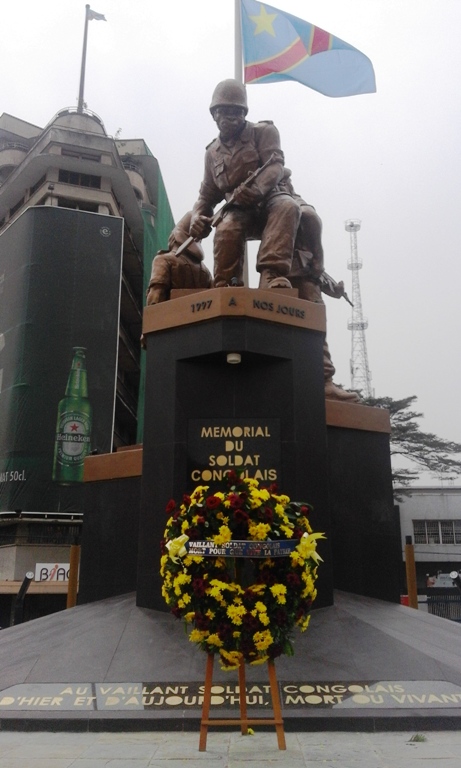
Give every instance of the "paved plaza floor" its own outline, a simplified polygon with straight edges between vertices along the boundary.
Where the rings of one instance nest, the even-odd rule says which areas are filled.
[[[278,750],[275,733],[256,731],[254,735],[242,736],[237,732],[209,732],[206,752],[198,752],[199,732],[142,732],[96,733],[0,732],[0,768],[180,768],[214,767],[221,768],[256,768],[273,765],[288,768],[461,768],[461,731],[362,733],[348,732],[286,733],[286,751]]]

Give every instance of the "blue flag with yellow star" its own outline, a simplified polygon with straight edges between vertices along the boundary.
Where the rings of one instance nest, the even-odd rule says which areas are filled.
[[[376,92],[375,76],[371,61],[362,53],[352,46],[318,27],[289,14],[255,0],[242,0],[242,34],[245,83],[267,83],[285,80],[297,81],[325,95],[334,97]]]

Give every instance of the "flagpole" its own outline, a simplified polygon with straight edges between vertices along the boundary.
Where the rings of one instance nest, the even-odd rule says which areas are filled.
[[[234,26],[235,30],[234,39],[234,78],[243,84],[243,57],[242,42],[241,19],[241,0],[234,0]],[[243,281],[246,287],[249,287],[248,246],[246,242],[245,245],[243,275]]]
[[[88,32],[88,12],[90,8],[89,3],[85,7],[85,19],[84,34],[81,67],[80,80],[78,101],[77,110],[78,113],[83,113],[83,109],[84,99],[83,101],[84,93],[85,70],[86,64],[87,36]]]
[[[235,10],[234,8],[235,28],[235,50],[234,67],[235,79],[242,83],[243,83],[243,60],[242,45],[241,22],[241,0],[234,0]]]

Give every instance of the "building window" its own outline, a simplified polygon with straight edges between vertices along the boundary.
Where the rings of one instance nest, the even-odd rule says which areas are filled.
[[[413,528],[415,544],[461,544],[461,520],[413,520]]]
[[[95,155],[87,153],[81,153],[74,151],[70,150],[62,149],[61,153],[63,156],[72,157],[81,160],[89,160],[95,162],[101,162],[101,155]]]
[[[24,196],[23,198],[16,203],[10,210],[10,217],[14,215],[24,204],[25,200]]]
[[[101,177],[88,174],[79,173],[61,169],[59,172],[59,181],[61,182],[84,187],[100,189],[101,185]]]
[[[99,204],[86,201],[79,201],[58,197],[58,207],[70,208],[71,209],[78,210],[95,213],[99,213]]]

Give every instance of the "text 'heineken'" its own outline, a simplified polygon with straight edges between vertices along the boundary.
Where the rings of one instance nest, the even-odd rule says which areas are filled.
[[[83,481],[83,473],[84,459],[90,452],[92,417],[92,409],[88,397],[87,372],[85,362],[85,349],[81,347],[73,347],[74,354],[65,392],[65,397],[59,402],[57,420],[52,480],[62,484],[69,484]]]

